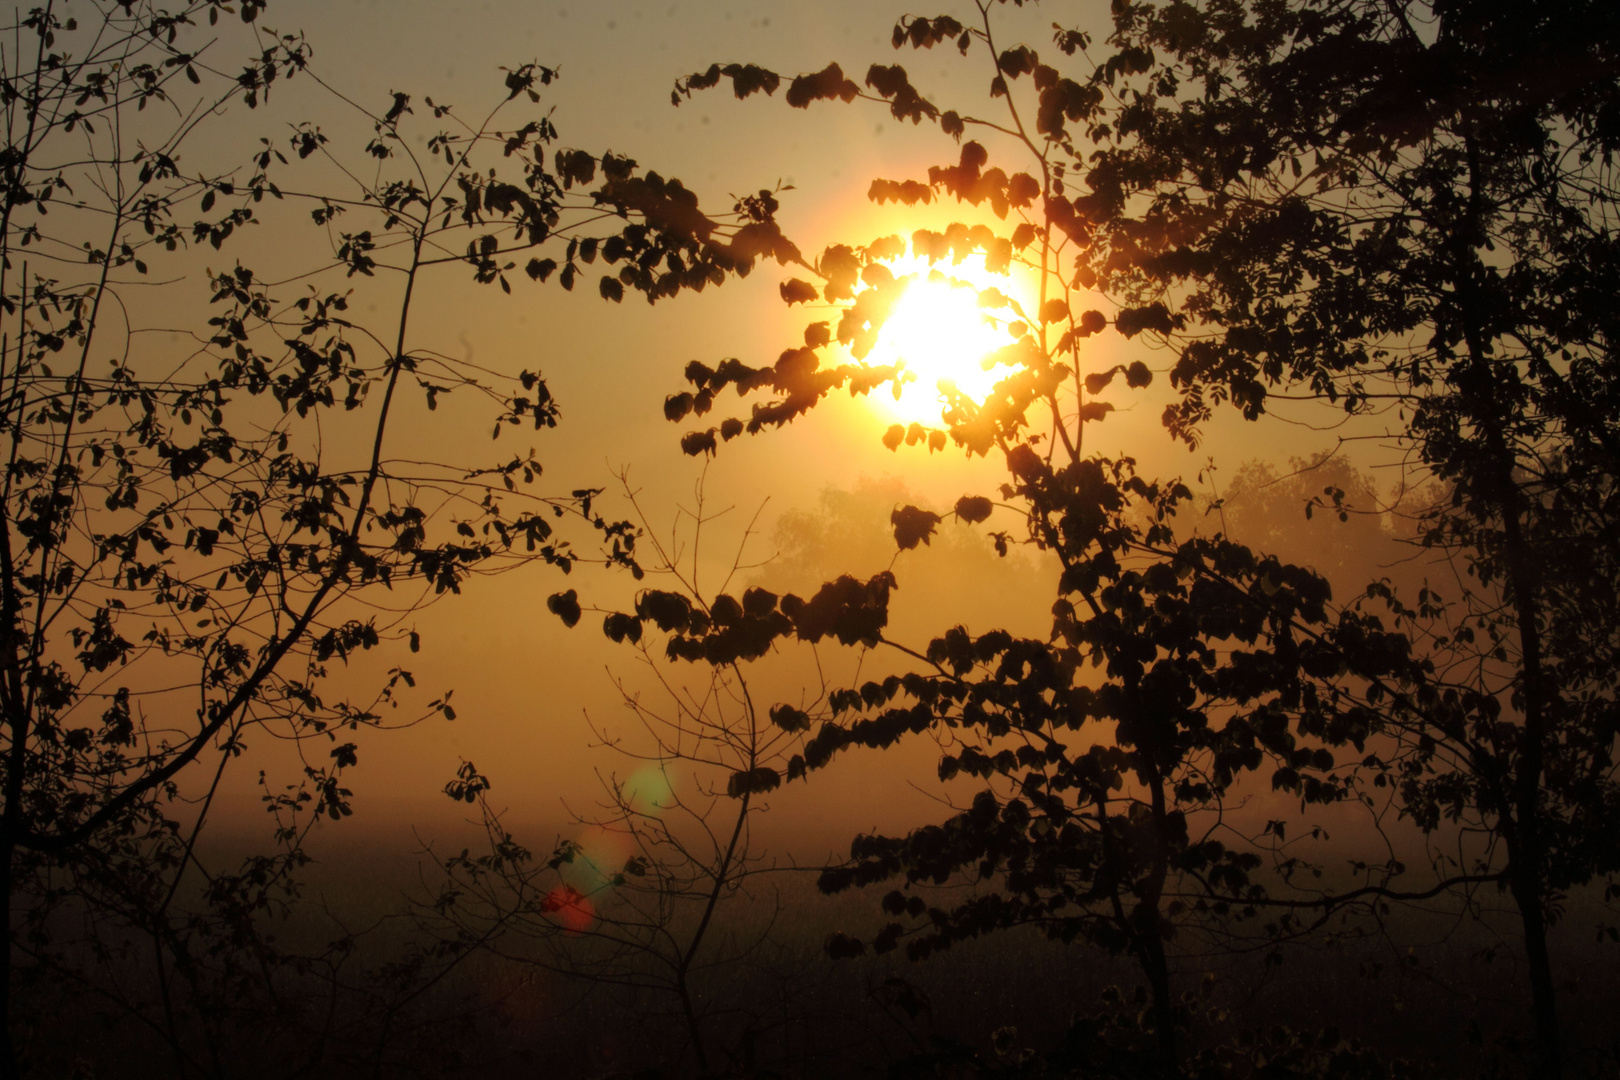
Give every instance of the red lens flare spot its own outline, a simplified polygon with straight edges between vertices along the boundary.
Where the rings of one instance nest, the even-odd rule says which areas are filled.
[[[589,928],[595,917],[593,907],[588,898],[571,887],[564,885],[552,890],[541,903],[541,912],[553,916],[553,920],[570,933],[581,933]]]

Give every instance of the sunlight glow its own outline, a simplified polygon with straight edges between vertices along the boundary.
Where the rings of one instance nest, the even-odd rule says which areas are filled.
[[[866,361],[873,364],[901,364],[910,377],[897,400],[886,394],[874,394],[872,400],[899,420],[937,424],[948,387],[980,401],[1011,370],[988,359],[995,351],[1015,341],[1007,328],[1018,316],[1005,305],[980,306],[985,290],[996,290],[991,296],[1010,291],[1007,278],[984,271],[981,260],[968,260],[946,269],[930,268],[924,259],[912,258],[889,264],[899,278],[911,277],[904,294],[892,311]]]

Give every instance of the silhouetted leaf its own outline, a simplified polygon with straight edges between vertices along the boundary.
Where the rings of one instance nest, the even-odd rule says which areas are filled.
[[[773,722],[784,731],[793,732],[809,730],[811,725],[809,716],[801,710],[785,704],[772,706],[770,715]]]
[[[780,773],[775,769],[767,767],[759,767],[735,772],[728,778],[727,795],[735,799],[746,795],[766,793],[777,788],[781,781]]]
[[[1161,333],[1169,333],[1173,328],[1172,320],[1167,308],[1161,303],[1156,302],[1145,307],[1123,309],[1116,315],[1115,325],[1120,334],[1128,338],[1144,331],[1155,331]]]
[[[575,590],[571,589],[561,593],[553,594],[547,601],[547,609],[559,617],[567,627],[571,628],[578,623],[582,615],[582,610]]]
[[[706,431],[693,431],[682,436],[680,446],[683,452],[689,456],[706,455],[712,455],[717,451],[716,428],[711,428]]]
[[[891,513],[891,523],[895,540],[901,551],[915,548],[919,542],[928,543],[935,529],[942,519],[938,514],[909,505],[895,510]]]
[[[784,301],[790,305],[797,303],[809,303],[814,302],[819,298],[819,294],[814,284],[795,278],[780,284],[779,290]]]
[[[965,523],[972,524],[987,520],[992,513],[993,505],[990,499],[979,496],[965,496],[960,498],[955,505],[954,512],[957,518]]]
[[[604,634],[615,642],[622,642],[627,639],[633,643],[639,642],[642,634],[642,625],[640,620],[634,616],[621,613],[611,613],[604,617]]]
[[[833,63],[816,74],[802,75],[793,79],[785,96],[787,104],[796,108],[806,108],[814,100],[833,99],[849,102],[859,95],[859,86],[845,77],[839,65]]]

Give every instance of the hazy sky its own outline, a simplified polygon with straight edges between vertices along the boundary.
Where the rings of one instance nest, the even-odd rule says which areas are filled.
[[[274,0],[264,24],[307,33],[322,77],[356,99],[383,108],[394,90],[456,104],[469,113],[502,97],[498,67],[536,60],[562,73],[543,98],[565,146],[628,153],[645,167],[685,179],[715,211],[730,207],[730,195],[787,183],[781,222],[808,255],[833,241],[860,242],[950,220],[950,209],[907,216],[866,203],[872,178],[920,178],[956,151],[936,130],[900,125],[871,103],[790,110],[779,99],[736,102],[723,85],[673,109],[668,98],[674,79],[715,62],[754,61],[789,75],[837,61],[857,79],[871,62],[896,63],[888,32],[901,10],[855,2],[650,3],[501,0]],[[703,471],[676,447],[682,428],[663,421],[660,406],[689,360],[771,363],[814,316],[784,307],[776,293],[785,272],[765,265],[748,280],[650,307],[635,298],[610,306],[589,286],[571,294],[523,285],[512,298],[443,278],[417,322],[416,343],[510,372],[538,366],[563,404],[562,427],[531,439],[558,489],[613,485],[613,473],[628,468],[650,523],[666,533]],[[579,804],[596,790],[592,772],[627,768],[606,751],[589,752],[584,713],[618,731],[625,717],[608,670],[637,678],[632,653],[605,643],[592,616],[568,633],[544,609],[545,596],[569,585],[605,603],[628,596],[628,580],[534,569],[473,586],[466,595],[421,614],[424,654],[412,658],[419,682],[431,695],[454,686],[460,719],[366,741],[353,782],[362,818],[396,821],[452,821],[460,813],[436,792],[464,756],[492,775],[499,801],[528,819],[556,818],[560,796]],[[957,455],[883,450],[878,437],[894,417],[872,402],[843,400],[782,431],[729,444],[707,470],[709,505],[738,507],[711,530],[710,550],[735,550],[747,523],[763,507],[748,557],[758,562],[798,534],[774,532],[780,514],[802,523],[828,515],[827,489],[849,492],[839,513],[869,513],[878,530],[902,497],[943,509],[965,492],[991,490],[999,470]],[[957,621],[1028,622],[1032,633],[1050,604],[1049,583],[1036,567],[1014,568],[1008,580],[982,581],[987,543],[973,534],[905,557],[895,618],[919,637]],[[1195,472],[1207,455],[1172,446],[1156,424],[1162,401],[1150,397],[1110,419],[1092,445],[1134,453],[1148,472]],[[881,824],[879,805],[904,787],[890,755],[827,776],[821,807],[837,807],[834,832]],[[982,54],[965,63],[948,50],[900,56],[919,87],[945,107],[985,108],[989,72]],[[1106,0],[1006,10],[1002,47],[1022,38],[1048,50],[1051,22],[1095,26],[1106,17]],[[308,82],[278,86],[275,117],[313,114],[336,136],[355,131]],[[453,404],[417,436],[475,459],[488,443],[482,418],[458,428]],[[1241,424],[1226,421],[1210,437],[1229,467],[1255,455]],[[832,528],[820,534],[832,551],[789,550],[787,559],[871,561],[870,554],[837,548]],[[903,757],[926,778],[938,753],[921,744]],[[1095,342],[1102,362],[1114,363],[1127,346],[1108,333]],[[236,135],[254,139],[271,116],[246,113]],[[795,667],[765,681],[791,698]],[[781,563],[752,574],[791,579],[802,567]],[[912,794],[906,817],[938,813],[923,796]],[[1307,434],[1293,453],[1322,449],[1333,437]],[[974,600],[992,592],[1000,602],[994,612]],[[1170,358],[1142,353],[1161,369]]]

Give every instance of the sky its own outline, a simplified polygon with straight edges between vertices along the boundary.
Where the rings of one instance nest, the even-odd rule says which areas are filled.
[[[904,216],[866,202],[870,180],[919,178],[957,152],[936,130],[900,124],[871,102],[791,110],[778,98],[736,102],[723,86],[672,108],[673,80],[715,62],[754,61],[789,76],[837,61],[857,78],[871,62],[897,62],[888,40],[894,12],[862,2],[780,3],[521,2],[517,0],[274,0],[262,25],[307,34],[321,78],[347,95],[381,108],[397,90],[471,111],[502,96],[498,67],[536,60],[560,71],[542,100],[566,147],[616,151],[698,190],[706,207],[728,209],[732,195],[784,185],[782,228],[805,252],[949,221],[949,209]],[[669,536],[701,493],[709,509],[735,508],[707,527],[704,552],[742,552],[739,582],[805,587],[838,565],[868,575],[888,566],[886,512],[904,501],[944,509],[963,493],[989,491],[1001,478],[993,463],[882,448],[879,435],[896,417],[874,402],[839,400],[781,431],[730,444],[709,464],[683,456],[660,408],[689,360],[771,363],[814,316],[782,305],[776,288],[787,272],[765,265],[747,280],[649,306],[633,298],[615,307],[587,287],[572,293],[522,284],[513,296],[437,279],[413,331],[416,344],[507,372],[538,367],[562,404],[562,425],[531,440],[556,490],[598,486],[639,495],[607,504],[610,513],[641,513],[650,531]],[[569,632],[545,611],[545,596],[568,586],[604,606],[626,603],[632,585],[622,576],[534,568],[470,586],[463,595],[418,614],[424,653],[410,659],[425,696],[454,688],[458,719],[363,740],[360,767],[346,779],[356,794],[358,832],[400,846],[457,829],[467,814],[438,793],[464,758],[491,776],[495,801],[538,831],[562,827],[568,812],[588,811],[604,777],[627,775],[640,766],[601,744],[605,736],[634,751],[638,730],[615,685],[655,694],[633,651],[605,642],[591,617]],[[955,620],[1041,632],[1052,584],[1034,563],[997,564],[983,536],[964,530],[903,558],[894,626],[917,641]],[[938,790],[926,785],[938,750],[923,742],[830,771],[810,790],[781,794],[783,827],[812,823],[840,845],[853,829],[905,827],[939,815]],[[1223,470],[1259,454],[1241,421],[1221,420],[1197,455],[1171,443],[1156,423],[1163,400],[1129,399],[1098,433],[1099,449],[1130,452],[1149,474],[1195,474],[1219,447]],[[276,87],[275,112],[246,113],[227,135],[246,145],[287,116],[314,115],[336,139],[366,136],[316,85],[296,81]],[[946,50],[900,57],[923,92],[942,104],[981,108],[989,73]],[[1095,28],[1107,16],[1106,0],[1005,11],[1003,40],[1047,44],[1053,19]],[[443,453],[473,457],[486,452],[484,421],[451,402],[408,436]],[[766,665],[758,686],[789,701],[819,675],[802,655]],[[1332,448],[1332,433],[1307,432],[1267,444],[1277,458]],[[1096,341],[1101,363],[1140,357],[1162,371],[1170,358],[1129,348],[1110,332]],[[354,664],[355,683],[382,678],[393,657]],[[858,656],[825,656],[831,675],[851,675]],[[232,798],[241,810],[257,805],[253,784],[240,782]],[[363,317],[379,300],[363,292]]]

